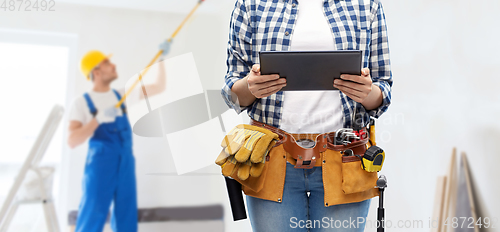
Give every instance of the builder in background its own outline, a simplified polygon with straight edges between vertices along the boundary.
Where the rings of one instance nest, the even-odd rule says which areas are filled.
[[[86,78],[93,82],[93,89],[82,96],[75,99],[70,111],[69,135],[68,142],[69,146],[73,148],[83,143],[90,137],[83,182],[83,194],[80,204],[76,226],[76,232],[102,232],[112,201],[113,209],[111,221],[111,226],[114,232],[137,232],[137,205],[135,171],[135,161],[132,151],[132,130],[127,115],[126,107],[123,103],[120,108],[114,107],[124,94],[124,90],[111,89],[110,84],[117,79],[116,66],[102,52],[93,50],[87,53],[81,60],[81,69]],[[164,66],[160,65],[159,76],[156,83],[145,87],[149,96],[160,93],[165,90],[166,79]],[[169,51],[171,42],[165,42],[160,45],[163,58]]]

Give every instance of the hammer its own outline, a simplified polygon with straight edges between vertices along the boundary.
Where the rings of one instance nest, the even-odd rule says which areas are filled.
[[[385,176],[381,174],[377,181],[377,186],[375,186],[379,189],[380,193],[379,200],[379,204],[377,216],[377,232],[384,232],[385,230],[385,210],[383,206],[383,201],[384,191],[387,186],[387,180]]]

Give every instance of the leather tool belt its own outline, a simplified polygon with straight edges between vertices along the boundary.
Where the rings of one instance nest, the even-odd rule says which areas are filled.
[[[306,169],[310,169],[314,167],[317,161],[321,159],[321,153],[328,149],[338,151],[352,150],[353,154],[363,155],[366,150],[366,145],[369,140],[369,136],[366,136],[368,133],[362,138],[347,145],[334,145],[335,132],[332,132],[320,134],[291,134],[278,128],[256,121],[251,118],[250,125],[261,127],[278,134],[280,140],[275,145],[275,147],[283,144],[285,151],[291,155],[297,162],[294,168]],[[360,159],[354,156],[353,155],[353,159]],[[366,128],[362,129],[366,132]]]

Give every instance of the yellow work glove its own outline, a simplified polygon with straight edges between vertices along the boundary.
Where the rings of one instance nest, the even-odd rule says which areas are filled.
[[[221,144],[223,148],[219,156],[216,160],[216,164],[221,165],[223,176],[230,176],[237,172],[238,179],[245,180],[250,176],[259,177],[264,169],[265,159],[270,149],[274,146],[278,139],[278,135],[266,129],[254,126],[241,124],[232,129],[224,138]]]

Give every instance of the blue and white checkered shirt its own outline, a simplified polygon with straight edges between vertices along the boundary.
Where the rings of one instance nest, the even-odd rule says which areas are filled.
[[[256,120],[278,128],[280,127],[282,109],[284,96],[282,90],[268,97],[257,99],[252,105],[245,107],[239,106],[231,95],[231,89],[234,83],[248,75],[253,65],[259,62],[258,51],[289,51],[299,8],[298,0],[237,0],[230,22],[230,27],[227,64],[228,68],[222,92],[223,97],[229,107],[234,109],[238,113],[247,110],[250,117]],[[375,110],[366,111],[362,105],[354,101],[339,90],[344,116],[344,127],[352,127],[352,116],[355,106],[357,109],[356,113],[364,113],[364,122],[368,121],[369,116],[378,118],[386,111],[391,102],[392,74],[391,70],[385,16],[380,0],[325,0],[324,7],[325,19],[330,23],[335,44],[337,50],[363,50],[363,67],[369,67],[373,83],[381,89],[383,96],[383,104]]]

